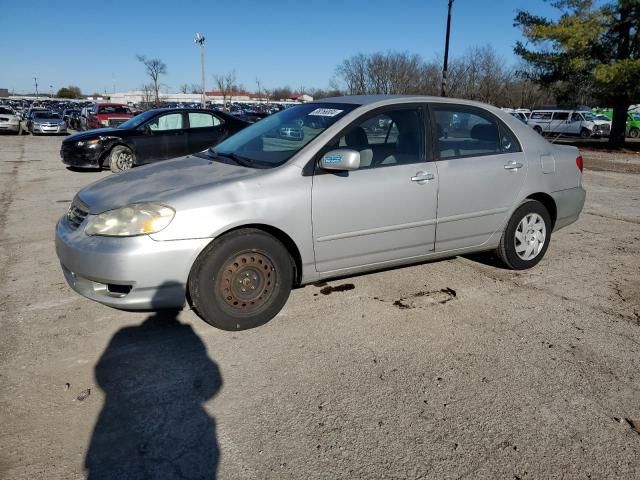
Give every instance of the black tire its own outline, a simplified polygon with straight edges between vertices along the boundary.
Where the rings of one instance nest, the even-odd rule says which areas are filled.
[[[224,235],[210,244],[200,255],[194,264],[189,277],[188,288],[192,308],[207,323],[222,330],[233,331],[255,328],[268,322],[283,308],[289,296],[293,283],[294,264],[289,253],[280,241],[262,230],[248,228],[234,231]]]
[[[111,151],[109,155],[110,167],[111,171],[115,173],[121,172],[129,169],[134,167],[135,161],[135,156],[131,150],[127,147],[120,145],[116,145]]]
[[[551,220],[550,215],[545,206],[538,201],[529,199],[524,201],[515,211],[509,221],[504,231],[499,245],[496,252],[501,261],[507,268],[515,270],[522,270],[531,268],[541,261],[545,254],[551,238]],[[533,258],[527,259],[522,258],[516,250],[517,248],[516,233],[521,221],[531,215],[538,215],[544,223],[544,239],[541,247]],[[520,244],[526,246],[526,241]]]
[[[587,139],[591,137],[591,133],[588,129],[584,128],[582,128],[580,133],[580,137],[583,139]]]
[[[539,135],[542,135],[542,128],[539,126],[535,126],[534,129]]]
[[[632,138],[636,138],[640,137],[640,129],[636,128],[632,128],[629,133],[629,137]]]

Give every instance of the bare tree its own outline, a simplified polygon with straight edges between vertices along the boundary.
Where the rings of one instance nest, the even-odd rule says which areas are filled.
[[[378,52],[369,55],[359,54],[346,59],[337,66],[335,77],[330,84],[333,90],[343,90],[348,94],[410,94],[439,95],[442,78],[442,66],[439,57],[426,62],[421,56],[415,54],[391,52],[385,53]],[[449,94],[456,97],[475,100],[500,106],[519,107],[530,107],[550,97],[548,92],[543,92],[531,82],[527,80],[527,75],[508,65],[505,59],[499,56],[491,46],[471,48],[464,56],[450,60],[448,74]]]
[[[155,95],[155,101],[159,102],[160,98],[159,93],[161,84],[159,80],[160,76],[166,74],[166,64],[162,60],[155,58],[150,59],[143,55],[138,54],[136,57],[145,67],[147,74],[153,83]]]
[[[223,109],[228,110],[227,104],[227,100],[233,93],[236,88],[236,78],[237,80],[235,69],[225,75],[213,75],[214,82],[218,89],[221,93],[223,97]]]
[[[283,86],[285,87],[280,87],[272,89],[271,94],[272,98],[277,101],[281,100],[285,100],[289,98],[291,96],[292,92],[291,88],[288,86]]]
[[[142,103],[149,104],[153,102],[155,97],[154,96],[154,85],[149,83],[150,84],[146,84],[142,85],[141,89],[142,99]]]
[[[195,94],[200,94],[202,93],[202,89],[201,85],[197,84],[191,84],[190,89],[190,93]]]
[[[179,88],[181,93],[185,94],[189,93],[190,87],[188,84],[181,84]]]

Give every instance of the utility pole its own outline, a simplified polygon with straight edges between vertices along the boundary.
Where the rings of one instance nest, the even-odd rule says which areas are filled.
[[[446,32],[445,47],[444,59],[442,80],[441,93],[442,98],[447,96],[447,86],[448,65],[449,43],[450,35],[451,19],[451,15],[452,5],[454,0],[448,0],[448,12]]]
[[[37,77],[33,77],[35,86],[36,96],[36,101],[38,98],[38,88]]]
[[[205,82],[205,38],[201,33],[196,33],[194,39],[194,43],[200,44],[201,56],[201,104],[203,109],[207,108],[206,107]]]

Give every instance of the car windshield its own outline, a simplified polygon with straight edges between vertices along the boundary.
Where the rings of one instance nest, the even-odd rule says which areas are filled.
[[[59,119],[61,118],[59,114],[51,112],[45,112],[41,113],[35,113],[34,115],[34,119],[38,120],[51,119]]]
[[[218,145],[209,149],[209,155],[214,158],[219,157],[229,157],[242,165],[263,168],[271,168],[282,164],[291,158],[305,146],[346,114],[358,107],[358,105],[339,103],[313,103],[294,106],[272,115],[242,130]]]
[[[636,121],[640,121],[640,113],[632,113],[631,116],[632,120]]]
[[[155,115],[156,115],[157,111],[149,110],[134,117],[117,126],[117,128],[122,129],[134,129],[138,127],[143,123]]]
[[[597,119],[595,115],[591,113],[586,112],[582,114],[584,115],[584,116],[587,121],[593,121]]]
[[[99,106],[97,114],[129,114],[131,113],[128,107],[119,105],[107,105],[103,106]]]

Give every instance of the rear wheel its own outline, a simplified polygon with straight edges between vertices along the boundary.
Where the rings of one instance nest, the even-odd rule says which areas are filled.
[[[629,136],[632,138],[636,138],[640,137],[640,129],[636,128],[632,128],[629,133]]]
[[[528,269],[536,265],[543,257],[547,250],[551,235],[551,221],[549,213],[543,204],[535,200],[526,200],[514,212],[504,231],[496,254],[508,268],[516,270]]]
[[[280,241],[265,232],[255,229],[243,229],[234,231],[221,237],[204,250],[195,262],[190,275],[188,285],[192,305],[197,314],[208,323],[223,330],[242,330],[257,327],[271,320],[285,305],[291,290],[293,279],[293,263],[290,255]]]
[[[133,152],[127,147],[119,145],[113,148],[109,156],[110,160],[110,167],[111,171],[115,173],[130,169],[133,167],[135,159]]]

